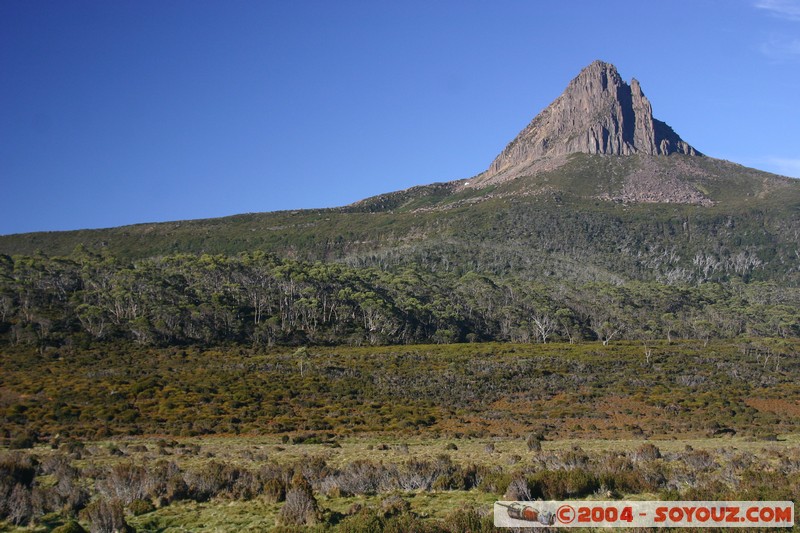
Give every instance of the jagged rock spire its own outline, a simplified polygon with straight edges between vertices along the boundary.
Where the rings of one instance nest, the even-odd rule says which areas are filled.
[[[692,155],[702,155],[677,135],[667,124],[653,118],[651,104],[642,92],[639,82],[633,78],[630,86],[623,80],[613,65],[600,61],[595,61],[584,69],[569,84],[563,94],[538,115],[503,151],[490,166],[488,174],[506,173],[516,167],[528,166],[538,159],[578,152],[595,154],[628,155],[639,153],[654,155],[677,153]]]

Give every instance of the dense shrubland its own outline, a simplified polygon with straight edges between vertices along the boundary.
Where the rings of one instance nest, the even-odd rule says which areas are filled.
[[[105,343],[90,347],[68,346],[40,351],[30,346],[6,346],[0,353],[0,440],[21,449],[56,435],[101,438],[114,434],[166,434],[190,436],[217,433],[283,433],[297,438],[300,433],[316,432],[322,441],[357,433],[418,434],[474,437],[520,435],[537,430],[554,437],[659,437],[737,433],[752,436],[789,433],[800,429],[798,340],[762,339],[747,341],[664,341],[599,343],[497,344],[493,343],[371,347],[244,348],[155,347]]]
[[[339,345],[473,342],[477,341],[532,342],[634,339],[640,340],[688,338],[707,339],[743,337],[800,337],[800,289],[764,282],[707,283],[696,285],[649,282],[570,282],[541,277],[534,282],[522,277],[485,275],[472,272],[461,274],[422,263],[388,270],[331,263],[308,263],[257,253],[226,256],[169,255],[130,263],[80,250],[68,258],[0,256],[0,338],[11,344],[32,344],[42,348],[94,341],[126,340],[145,345],[165,345],[234,343],[252,345]]]

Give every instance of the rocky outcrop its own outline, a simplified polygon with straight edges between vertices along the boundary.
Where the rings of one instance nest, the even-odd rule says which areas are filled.
[[[674,161],[661,161],[657,158],[651,157],[637,157],[634,169],[624,176],[621,188],[614,191],[597,195],[600,199],[626,203],[673,203],[701,205],[707,207],[715,203],[692,183],[692,179],[704,180],[709,177],[710,173],[689,163],[684,159],[678,159]]]
[[[503,151],[492,163],[481,181],[495,181],[499,178],[509,179],[568,154],[578,152],[593,154],[622,155],[642,154],[653,155],[675,154],[702,155],[677,135],[667,124],[653,118],[651,104],[644,94],[638,81],[633,79],[630,85],[623,80],[613,65],[596,60],[570,82],[564,93],[536,117]]]

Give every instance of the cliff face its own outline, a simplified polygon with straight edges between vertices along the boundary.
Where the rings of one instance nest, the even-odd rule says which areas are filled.
[[[504,176],[511,178],[521,170],[572,153],[619,155],[645,154],[650,155],[666,155],[674,153],[702,155],[683,140],[666,124],[653,118],[651,104],[644,94],[638,81],[633,79],[630,85],[623,80],[613,65],[596,60],[570,82],[564,93],[539,114],[504,150],[491,164],[484,178]]]

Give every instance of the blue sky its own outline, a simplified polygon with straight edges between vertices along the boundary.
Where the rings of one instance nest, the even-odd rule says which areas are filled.
[[[703,153],[773,172],[800,177],[800,0],[547,1],[337,1],[71,0],[3,0],[0,13],[0,234],[114,226],[142,222],[214,217],[240,213],[342,205],[372,195],[426,183],[470,177],[485,169],[497,153],[592,60],[614,62],[624,79],[638,78],[657,116]]]

